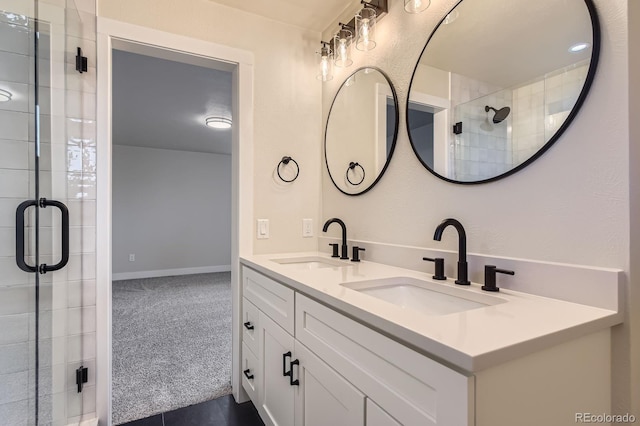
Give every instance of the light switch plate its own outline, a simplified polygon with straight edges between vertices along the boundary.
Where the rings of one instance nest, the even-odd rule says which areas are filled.
[[[269,237],[269,220],[267,219],[258,219],[257,222],[257,238],[260,239],[268,239]]]
[[[311,219],[303,219],[303,225],[302,236],[306,238],[309,237],[313,237],[313,220]]]

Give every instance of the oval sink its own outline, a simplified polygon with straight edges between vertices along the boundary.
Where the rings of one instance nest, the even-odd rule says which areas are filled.
[[[287,265],[296,269],[311,269],[332,268],[350,266],[350,264],[333,259],[316,256],[308,256],[306,257],[280,258],[270,259],[273,262],[283,265]]]
[[[456,288],[408,277],[394,277],[382,279],[353,282],[340,283],[345,287],[401,307],[416,310],[427,315],[443,315],[475,309],[507,302],[501,298],[469,291],[469,289]]]

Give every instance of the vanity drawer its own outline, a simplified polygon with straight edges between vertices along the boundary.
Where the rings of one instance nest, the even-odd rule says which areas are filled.
[[[244,297],[243,296],[242,334],[242,341],[254,354],[258,354],[259,318],[259,309]]]
[[[296,297],[296,339],[302,343],[384,409],[391,416],[403,425],[464,425],[473,424],[474,408],[474,376],[467,377],[345,316],[298,293]]]
[[[242,377],[242,384],[252,401],[257,405],[258,401],[258,396],[259,382],[261,379],[261,375],[259,370],[260,366],[256,356],[247,346],[244,342],[242,348],[242,363],[241,367],[243,372]]]
[[[287,287],[247,267],[242,267],[243,295],[259,309],[290,334],[294,335],[294,291]]]

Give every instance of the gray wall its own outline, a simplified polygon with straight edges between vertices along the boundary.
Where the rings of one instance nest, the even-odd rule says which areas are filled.
[[[218,154],[202,153],[113,145],[113,273],[118,274],[145,271],[223,266],[231,265],[231,156]],[[135,262],[129,262],[130,253],[135,253]]]

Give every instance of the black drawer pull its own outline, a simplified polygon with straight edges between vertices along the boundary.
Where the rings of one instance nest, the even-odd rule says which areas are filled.
[[[293,366],[295,365],[299,365],[299,360],[297,359],[295,360],[293,360],[290,364],[290,369],[289,373],[290,383],[291,386],[299,386],[299,381],[298,379],[294,380],[293,377]]]
[[[253,330],[254,328],[254,326],[250,323],[252,322],[246,322],[245,321],[244,326],[247,330]]]
[[[250,374],[250,369],[247,369],[243,371],[243,372],[245,376],[248,380],[253,380],[254,376],[253,374]]]
[[[282,367],[283,376],[291,376],[291,371],[290,369],[287,373],[286,368],[286,362],[287,358],[292,356],[292,355],[291,351],[288,352],[283,354],[283,369]]]

